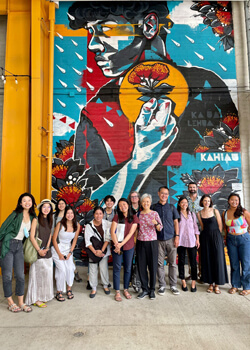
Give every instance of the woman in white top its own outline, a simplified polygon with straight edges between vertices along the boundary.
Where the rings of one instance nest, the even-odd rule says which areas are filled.
[[[88,247],[95,256],[101,258],[100,262],[98,263],[93,262],[93,260],[89,258],[89,280],[92,290],[89,298],[94,298],[96,294],[96,291],[98,283],[98,266],[99,264],[101,278],[105,294],[110,294],[110,291],[108,287],[109,283],[108,262],[108,258],[110,254],[110,248],[109,243],[110,239],[106,238],[105,234],[108,229],[107,220],[103,220],[104,212],[102,207],[98,206],[93,210],[94,218],[90,223],[86,225],[85,232],[85,244],[87,249]],[[101,249],[96,250],[93,245],[92,240],[92,236],[100,240],[100,235],[102,238],[103,244]]]
[[[53,216],[53,229],[54,227],[52,234],[53,235],[54,230],[57,224],[61,221],[64,216],[66,205],[67,207],[67,202],[62,198],[58,200],[55,207],[55,212]],[[82,278],[80,277],[76,267],[75,268],[75,273],[74,280],[77,282],[82,282]],[[74,255],[73,258],[74,260]]]
[[[1,252],[2,266],[1,264],[4,295],[7,299],[9,311],[16,313],[21,311],[28,312],[32,311],[31,307],[25,304],[24,303],[24,285],[25,281],[24,276],[24,267],[23,246],[22,242],[26,232],[30,231],[31,223],[36,216],[34,208],[36,204],[33,196],[29,193],[23,193],[18,200],[16,208],[3,223],[0,229],[0,240],[2,244]],[[12,294],[12,271],[14,267],[14,274],[16,282],[16,286],[15,293],[18,299],[18,305],[13,301]]]
[[[74,275],[75,267],[73,259],[73,251],[75,247],[79,233],[80,229],[80,225],[76,221],[76,215],[74,210],[70,207],[66,207],[65,211],[64,216],[61,221],[57,223],[53,236],[52,256],[56,266],[55,273],[56,284],[57,288],[56,299],[61,302],[66,301],[61,292],[66,292],[68,299],[73,299],[72,287],[74,279]],[[59,244],[57,241],[57,237],[59,237]],[[67,292],[66,289],[66,283],[67,285]]]

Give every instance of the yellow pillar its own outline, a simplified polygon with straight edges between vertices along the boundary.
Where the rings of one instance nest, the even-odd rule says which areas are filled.
[[[35,0],[31,0],[31,75],[32,79],[31,92],[31,136],[30,159],[30,189],[36,200],[39,204],[41,197],[41,162],[42,148],[41,144],[42,136],[42,97],[41,74],[42,53],[41,50],[41,25],[42,27],[41,18],[41,6],[40,1]]]
[[[7,217],[14,208],[16,204],[18,196],[29,189],[29,169],[30,125],[29,119],[30,109],[30,77],[18,77],[18,83],[16,86],[14,77],[7,77],[7,81],[4,87],[4,100],[3,117],[2,140],[1,174],[0,193],[0,223]],[[20,75],[30,75],[30,6],[29,1],[19,1],[9,0],[8,9],[5,68],[12,73]]]

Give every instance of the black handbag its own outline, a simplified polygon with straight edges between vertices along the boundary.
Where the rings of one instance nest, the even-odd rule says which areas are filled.
[[[93,227],[91,223],[89,223],[92,229],[96,234],[99,238],[92,236],[90,239],[91,242],[94,249],[97,250],[101,250],[103,246],[104,242],[102,237],[97,230]],[[90,259],[91,259],[93,263],[99,263],[102,259],[102,257],[99,257],[94,254],[90,249],[86,247],[85,249],[87,254],[89,258]],[[107,248],[106,248],[103,253],[106,254],[107,250]]]

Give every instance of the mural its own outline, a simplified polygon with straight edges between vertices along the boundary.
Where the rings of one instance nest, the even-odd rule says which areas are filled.
[[[227,1],[213,2],[203,1],[185,2],[180,1],[85,2],[61,2],[56,14],[56,26],[54,70],[54,149],[52,191],[53,201],[63,198],[76,208],[82,223],[86,221],[92,208],[108,194],[112,194],[117,199],[128,196],[131,190],[151,193],[156,202],[158,186],[167,185],[170,189],[170,201],[174,204],[187,189],[188,181],[198,182],[199,194],[210,193],[219,211],[226,207],[226,199],[232,190],[241,192],[241,170],[240,147],[236,92],[236,73],[231,3]]]

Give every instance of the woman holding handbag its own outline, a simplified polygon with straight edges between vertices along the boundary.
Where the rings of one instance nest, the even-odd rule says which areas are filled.
[[[105,294],[110,294],[110,291],[108,287],[109,283],[108,262],[108,258],[110,254],[109,239],[107,238],[106,231],[108,230],[107,221],[103,219],[104,211],[102,207],[96,206],[93,211],[94,218],[91,222],[86,225],[85,232],[85,245],[88,251],[89,261],[89,282],[92,289],[90,294],[90,298],[94,298],[97,292],[98,278],[98,267],[99,265],[101,278]]]
[[[38,307],[43,308],[47,308],[46,302],[51,300],[54,298],[53,287],[53,262],[50,248],[51,238],[51,233],[53,221],[53,214],[54,204],[49,199],[45,199],[36,207],[39,211],[38,219],[33,220],[31,227],[30,239],[35,249],[37,250],[38,258],[30,267],[28,289],[25,301],[28,305],[33,304]],[[37,242],[36,238],[39,238],[42,242],[40,248]]]
[[[65,299],[62,295],[62,292],[66,293],[68,299],[73,299],[72,287],[74,278],[75,265],[73,259],[73,251],[77,242],[78,234],[79,236],[80,226],[78,222],[77,224],[75,211],[70,207],[66,207],[64,215],[61,221],[57,224],[54,232],[53,239],[52,256],[56,266],[55,271],[55,276],[57,288],[56,299],[61,302],[65,301]],[[59,243],[57,243],[57,237],[59,237]],[[67,285],[67,292],[66,289],[66,283]]]
[[[123,259],[124,271],[124,289],[123,293],[126,299],[131,299],[131,295],[128,291],[131,274],[132,264],[134,252],[134,235],[136,231],[139,221],[137,216],[133,214],[132,208],[131,208],[127,199],[122,198],[118,201],[117,210],[117,214],[114,218],[110,229],[111,233],[111,238],[114,244],[112,249],[113,263],[113,278],[114,288],[116,292],[115,296],[115,300],[119,302],[123,300],[122,299],[120,293],[120,274],[122,262]]]
[[[23,245],[22,243],[24,236],[28,235],[28,231],[30,230],[31,224],[36,216],[34,207],[36,205],[34,197],[29,193],[23,193],[18,200],[16,208],[10,216],[5,220],[0,229],[0,240],[2,243],[1,255],[2,263],[2,276],[4,295],[7,299],[8,305],[8,310],[15,313],[21,311],[28,312],[33,311],[31,307],[25,304],[23,300],[24,296],[24,285],[25,281],[24,276],[24,268]],[[16,281],[16,290],[15,292],[18,298],[18,307],[14,302],[12,296],[12,271],[14,267],[14,274]]]

